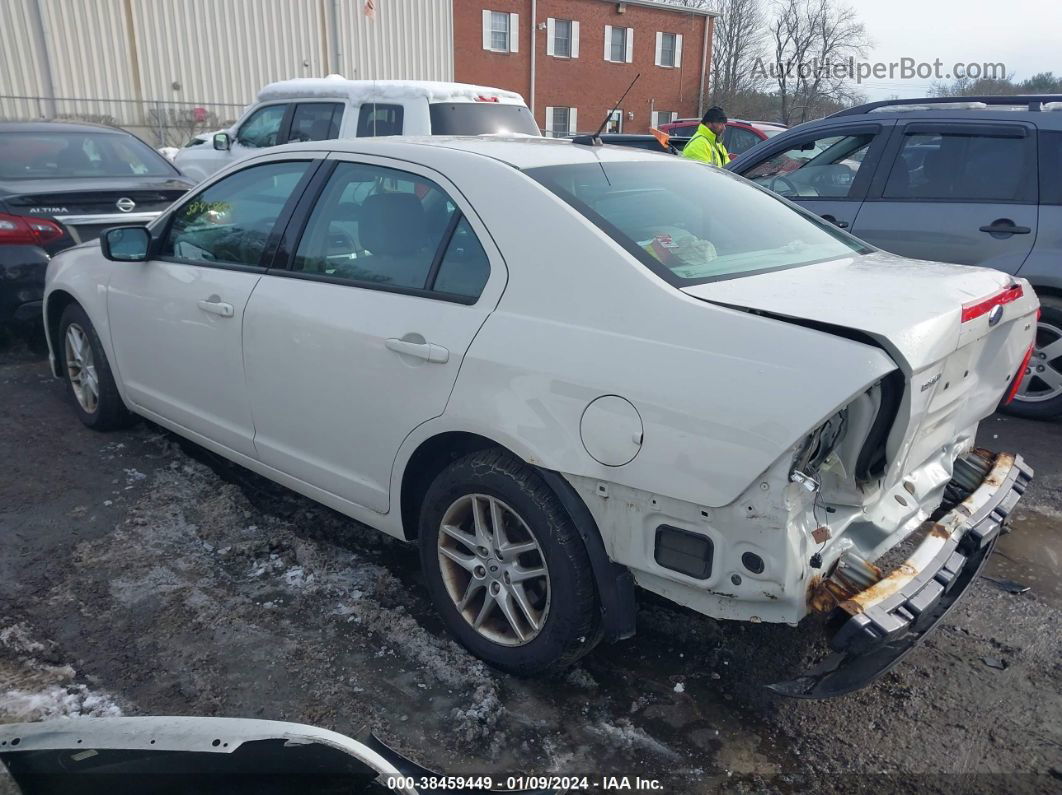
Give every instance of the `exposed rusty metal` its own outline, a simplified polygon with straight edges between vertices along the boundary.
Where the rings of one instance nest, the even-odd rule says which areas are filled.
[[[841,556],[832,572],[813,587],[808,601],[812,608],[824,612],[832,609],[871,587],[882,579],[883,573],[879,567],[850,552],[846,552]]]

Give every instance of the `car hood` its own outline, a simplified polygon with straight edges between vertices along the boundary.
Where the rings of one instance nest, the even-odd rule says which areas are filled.
[[[869,336],[886,349],[907,373],[920,370],[946,356],[962,344],[963,326],[961,319],[963,305],[984,299],[1015,283],[1010,275],[986,268],[907,259],[883,252],[875,252],[811,265],[707,283],[684,288],[685,293],[718,304],[753,310],[822,326],[853,330]]]

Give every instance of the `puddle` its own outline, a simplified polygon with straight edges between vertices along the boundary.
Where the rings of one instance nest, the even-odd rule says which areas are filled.
[[[985,572],[989,577],[1009,579],[1030,587],[1037,598],[1055,607],[1062,607],[1062,518],[1033,511],[1020,510],[1012,526],[1012,531],[1001,537],[986,566]]]

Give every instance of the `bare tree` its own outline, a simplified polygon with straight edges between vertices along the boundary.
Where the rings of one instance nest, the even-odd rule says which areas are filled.
[[[765,40],[764,27],[765,21],[761,0],[717,0],[716,9],[720,14],[715,23],[712,48],[712,68],[709,86],[709,104],[721,106],[725,108],[733,107],[740,97],[762,89],[766,81],[764,77],[754,69],[756,60],[762,56]]]
[[[821,106],[852,103],[858,96],[851,86],[850,75],[840,70],[846,61],[865,52],[870,43],[864,27],[851,8],[835,5],[834,0],[779,0],[775,5],[775,16],[770,28],[775,63],[771,70],[778,87],[781,121],[788,125],[802,122],[816,115]]]

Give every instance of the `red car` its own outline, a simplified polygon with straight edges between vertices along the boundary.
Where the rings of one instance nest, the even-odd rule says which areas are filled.
[[[741,154],[760,142],[787,130],[786,126],[777,123],[731,119],[724,134],[723,142],[732,159]],[[690,137],[695,134],[701,120],[695,119],[680,119],[660,126],[660,130],[676,137]]]

